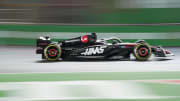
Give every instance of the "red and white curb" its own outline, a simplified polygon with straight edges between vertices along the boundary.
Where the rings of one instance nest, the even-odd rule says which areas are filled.
[[[180,80],[174,79],[176,80],[136,80],[139,81],[144,82],[155,83],[168,84],[180,84]]]

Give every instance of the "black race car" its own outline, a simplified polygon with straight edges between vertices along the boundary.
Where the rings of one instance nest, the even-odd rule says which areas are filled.
[[[133,54],[136,58],[136,59],[140,61],[144,61],[148,60],[151,56],[153,54],[157,57],[163,57],[172,56],[173,54],[169,51],[157,46],[158,47],[153,47],[147,44],[145,41],[141,40],[138,41],[134,43],[127,43],[121,42],[123,41],[118,38],[107,38],[97,40],[97,36],[96,33],[91,33],[91,35],[86,35],[79,37],[65,40],[56,42],[51,42],[50,38],[48,37],[41,37],[38,39],[37,40],[37,48],[36,53],[38,54],[42,54],[42,59],[50,60],[51,61],[62,60],[85,59],[105,59],[109,60],[116,59],[130,59],[131,54]]]

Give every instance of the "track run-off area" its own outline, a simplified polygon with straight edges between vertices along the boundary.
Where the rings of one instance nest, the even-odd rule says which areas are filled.
[[[131,101],[137,100],[144,101],[180,101],[180,53],[179,55],[180,47],[165,47],[176,55],[174,57],[160,58],[156,58],[152,56],[152,58],[145,62],[137,61],[132,57],[130,61],[89,61],[66,61],[50,62],[41,60],[41,56],[35,54],[35,47],[13,46],[0,46],[0,101],[54,101],[77,101],[81,100],[86,101]]]

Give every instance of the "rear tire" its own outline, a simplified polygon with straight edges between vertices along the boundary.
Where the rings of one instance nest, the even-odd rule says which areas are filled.
[[[44,49],[44,53],[45,59],[49,60],[50,61],[54,61],[59,60],[59,59],[61,56],[62,52],[60,47],[54,44],[53,45],[49,45]]]
[[[134,52],[134,56],[135,56],[137,60],[141,61],[145,61],[149,59],[152,53],[151,52],[151,47],[146,43],[140,43],[135,47]]]

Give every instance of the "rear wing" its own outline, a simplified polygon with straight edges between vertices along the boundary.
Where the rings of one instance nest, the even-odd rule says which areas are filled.
[[[46,36],[47,37],[40,37],[40,38],[36,40],[36,53],[38,54],[42,54],[45,47],[49,45],[51,42],[50,38]]]

